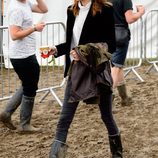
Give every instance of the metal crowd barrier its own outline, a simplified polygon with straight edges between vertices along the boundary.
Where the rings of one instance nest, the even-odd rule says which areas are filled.
[[[125,72],[125,78],[132,71],[141,82],[145,81],[141,77],[136,70],[138,68],[142,65],[142,61],[145,59],[147,62],[151,64],[147,72],[148,72],[154,67],[158,72],[157,62],[158,64],[158,26],[157,28],[158,22],[158,10],[150,10],[146,15],[144,23],[141,17],[138,21],[134,23],[129,25],[131,32],[131,38],[130,42],[124,70]],[[58,58],[54,61],[57,63],[50,62],[49,64],[50,58],[46,59],[42,59],[39,54],[38,47],[45,45],[56,45],[65,41],[65,25],[60,22],[51,22],[46,24],[46,26],[42,33],[37,33],[37,49],[38,59],[41,66],[41,72],[39,84],[39,90],[36,92],[44,92],[44,94],[39,101],[43,101],[47,96],[50,92],[54,97],[61,107],[62,106],[62,102],[58,96],[55,91],[60,88],[63,87],[66,80],[63,77],[65,64],[64,57]],[[14,92],[19,84],[19,80],[11,67],[8,56],[8,48],[9,42],[8,27],[0,27],[0,31],[3,31],[3,53],[0,57],[0,101],[10,98],[12,93]]]
[[[45,59],[41,58],[39,51],[39,47],[42,46],[47,46],[45,45],[51,46],[56,45],[65,41],[65,25],[61,22],[51,22],[47,23],[44,29],[41,33],[37,32],[36,34],[37,44],[37,51],[36,49],[37,58],[40,64],[41,71],[40,73],[39,88],[37,92],[44,92],[44,94],[40,100],[41,103],[46,97],[49,93],[51,93],[59,104],[61,106],[62,106],[62,102],[58,95],[56,94],[56,90],[63,87],[66,80],[64,77],[65,58],[64,56],[57,58],[51,62],[50,62],[52,59],[51,55],[49,58]],[[8,31],[8,27],[2,26],[4,27],[0,26],[0,31],[3,30],[4,39],[3,44],[3,52],[1,57],[0,58],[0,101],[2,101],[10,98],[13,93],[17,88],[19,86],[20,82],[17,76],[12,68],[8,55],[9,38]]]
[[[150,10],[146,15],[144,23],[145,24],[144,29],[145,29],[144,38],[144,53],[146,61],[150,64],[150,66],[147,71],[147,73],[151,71],[154,67],[157,72],[158,72],[158,65],[157,67],[158,59],[158,11],[157,9],[155,10]]]
[[[140,76],[136,70],[136,69],[140,67],[142,63],[143,53],[143,21],[141,17],[137,22],[130,24],[129,26],[131,33],[131,39],[129,45],[127,56],[125,63],[125,67],[124,69],[125,73],[125,77],[131,72],[133,72],[138,78],[141,82],[144,82],[143,78]]]

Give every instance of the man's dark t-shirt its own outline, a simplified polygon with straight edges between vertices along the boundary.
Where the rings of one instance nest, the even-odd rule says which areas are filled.
[[[128,25],[125,18],[125,12],[128,10],[133,10],[132,3],[132,1],[130,0],[111,0],[112,4],[113,4],[114,12],[115,24],[124,24],[127,28],[128,26]]]

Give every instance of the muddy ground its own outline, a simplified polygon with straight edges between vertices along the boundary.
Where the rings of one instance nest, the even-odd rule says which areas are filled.
[[[113,110],[115,118],[117,122],[121,132],[124,151],[124,158],[158,158],[158,72],[152,71],[148,74],[144,74],[147,67],[141,67],[136,71],[141,75],[145,82],[141,83],[136,76],[132,73],[126,78],[128,89],[132,97],[133,102],[130,107],[122,107],[120,104],[120,99],[117,95],[114,101],[115,105]],[[50,94],[44,99],[42,103],[38,102],[43,94],[38,92],[36,100],[36,104],[34,108],[32,120],[32,125],[43,128],[43,133],[37,134],[25,135],[21,135],[14,131],[9,130],[0,123],[0,158],[47,158],[50,150],[51,143],[55,133],[56,126],[59,116],[61,108],[57,102],[51,94]],[[70,129],[69,132],[67,143],[69,146],[68,151],[67,158],[109,158],[110,154],[107,131],[103,124],[100,118],[100,114],[97,105],[86,105],[81,102],[79,107]],[[17,127],[19,123],[19,108],[14,114],[12,118]],[[0,101],[0,112],[3,109],[7,101]],[[61,88],[57,93],[58,96],[63,97],[64,89]]]

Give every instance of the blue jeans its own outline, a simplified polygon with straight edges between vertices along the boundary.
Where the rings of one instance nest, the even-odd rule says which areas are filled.
[[[63,142],[66,142],[68,131],[71,123],[74,117],[76,110],[78,106],[79,102],[69,103],[68,100],[70,94],[71,84],[70,82],[67,82],[67,88],[66,86],[64,101],[62,109],[59,120],[57,126],[56,132],[55,139],[59,140]],[[102,119],[108,131],[109,136],[110,135],[114,135],[119,133],[119,131],[116,124],[112,114],[112,94],[111,90],[106,90],[103,88],[101,88],[100,102],[99,107],[101,115],[101,119]]]
[[[112,59],[111,62],[112,60],[112,65],[117,66],[115,67],[123,68],[127,54],[129,43],[128,41],[126,44],[125,42],[125,45],[121,47],[117,47],[116,50],[112,55]]]
[[[29,97],[34,97],[36,95],[36,91],[38,88],[38,84],[40,72],[40,68],[37,60],[35,55],[33,55],[27,58],[21,59],[11,59],[11,62],[14,68],[14,69],[22,83],[23,91],[23,95]]]

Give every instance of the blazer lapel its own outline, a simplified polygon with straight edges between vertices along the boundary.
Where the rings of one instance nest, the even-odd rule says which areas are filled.
[[[88,27],[86,26],[90,24],[93,17],[92,18],[91,10],[92,6],[91,6],[86,18],[81,32],[79,43],[80,45],[80,41],[82,43],[81,40],[82,42],[82,39],[86,38],[84,37],[85,33],[85,32],[89,31],[87,29]]]

